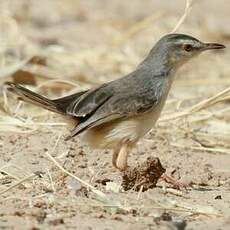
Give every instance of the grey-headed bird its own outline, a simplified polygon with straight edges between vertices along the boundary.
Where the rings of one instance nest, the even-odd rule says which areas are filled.
[[[72,119],[75,124],[70,134],[69,138],[82,134],[83,140],[94,148],[104,148],[113,149],[113,153],[112,162],[115,167],[122,171],[126,169],[128,155],[139,139],[145,135],[152,128],[159,117],[174,79],[175,73],[182,64],[204,51],[214,49],[222,49],[226,46],[215,43],[204,43],[191,36],[183,34],[168,34],[160,39],[151,50],[147,56],[137,67],[133,72],[119,79],[103,84],[98,87],[94,88],[71,95],[53,100],[47,98],[31,91],[17,84],[7,82],[6,86],[8,90],[18,95],[20,99],[51,111],[65,116],[67,120]]]

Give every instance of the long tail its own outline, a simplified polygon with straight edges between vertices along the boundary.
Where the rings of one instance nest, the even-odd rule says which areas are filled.
[[[54,112],[63,114],[64,112],[65,111],[61,111],[57,106],[57,103],[56,103],[51,100],[36,93],[30,90],[25,88],[20,85],[10,82],[6,82],[4,85],[8,91],[9,91],[19,96],[19,99],[24,100],[22,101],[28,102],[33,104],[51,111]]]
[[[54,100],[51,100],[32,91],[23,87],[20,85],[11,82],[7,82],[3,85],[7,88],[6,89],[15,94],[19,96],[19,99],[24,100],[22,101],[28,102],[43,108],[51,111],[54,112],[65,115],[67,106],[71,103],[71,101],[75,100],[85,92],[80,92],[69,96]]]

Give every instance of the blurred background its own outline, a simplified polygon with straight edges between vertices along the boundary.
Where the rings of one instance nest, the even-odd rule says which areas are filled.
[[[32,74],[34,78],[25,83],[37,83],[46,78],[69,80],[87,87],[87,84],[96,84],[119,77],[131,71],[144,57],[159,38],[167,33],[171,32],[184,12],[185,0],[168,1],[148,0],[143,1],[135,0],[131,3],[124,1],[93,0],[89,1],[71,0],[39,0],[6,0],[1,2],[0,38],[1,46],[0,61],[3,76],[7,68],[14,67],[17,63],[38,55],[42,64],[38,60],[23,67],[26,74]],[[190,34],[205,41],[216,41],[228,44],[230,37],[230,31],[228,26],[230,22],[229,12],[230,2],[210,0],[195,1],[189,14],[178,31]],[[188,80],[193,79],[196,86],[209,83],[209,89],[216,86],[217,77],[220,83],[224,82],[223,77],[229,73],[229,68],[223,60],[227,61],[229,53],[225,52],[225,57],[211,52],[201,57],[179,74],[187,75],[180,79],[182,85],[193,84]],[[189,67],[193,67],[195,71],[190,71]]]
[[[140,63],[159,38],[173,30],[185,12],[186,0],[134,0],[130,1],[116,0],[0,0],[0,164],[1,173],[0,178],[1,192],[36,170],[43,171],[43,177],[34,179],[4,194],[5,198],[1,200],[1,218],[5,218],[5,222],[0,222],[0,226],[18,226],[19,222],[24,224],[24,216],[28,217],[27,221],[28,229],[40,229],[34,227],[56,225],[65,223],[67,227],[80,223],[84,227],[86,222],[94,229],[103,229],[105,223],[109,226],[119,226],[123,229],[136,228],[137,220],[141,220],[137,229],[146,229],[146,224],[153,224],[153,209],[140,209],[127,217],[121,214],[119,218],[124,219],[129,225],[110,216],[103,207],[97,205],[97,210],[88,204],[89,191],[78,193],[83,187],[64,175],[43,154],[49,150],[67,169],[108,193],[104,185],[94,182],[104,177],[110,178],[112,172],[116,174],[110,163],[111,156],[106,150],[102,158],[100,150],[91,154],[78,139],[64,143],[63,131],[67,133],[64,122],[56,115],[33,106],[19,102],[11,95],[4,91],[3,82],[10,81],[20,83],[33,90],[51,98],[55,98],[85,89],[121,77],[130,72]],[[222,0],[188,0],[192,5],[183,22],[177,32],[189,34],[205,42],[216,42],[224,44],[227,48],[221,52],[212,51],[204,53],[184,66],[180,69],[157,127],[148,134],[130,157],[131,164],[135,165],[140,159],[152,155],[160,158],[168,172],[178,179],[187,177],[199,184],[206,186],[217,186],[219,190],[212,190],[208,193],[202,193],[196,190],[190,193],[191,199],[173,196],[174,200],[194,203],[208,205],[219,193],[223,194],[223,200],[212,202],[216,209],[223,211],[222,215],[229,215],[229,198],[230,173],[229,169],[230,137],[230,67],[229,63],[230,57],[229,45],[230,41],[230,1]],[[165,195],[160,188],[147,191],[141,201],[135,192],[114,194],[110,195],[124,199],[129,206],[134,200],[137,207],[146,207],[159,198],[159,202],[165,202]],[[223,229],[227,229],[227,222],[212,219],[184,216],[194,229],[206,229],[208,222],[211,230],[223,223]],[[17,222],[11,222],[12,214],[18,207],[18,214],[13,217]],[[102,224],[96,222],[98,228],[95,228],[95,219],[105,218]],[[195,221],[206,223],[199,228]],[[167,207],[172,206],[167,200]],[[26,211],[21,214],[23,207]],[[184,203],[181,207],[188,207]],[[173,197],[167,194],[167,198]]]
[[[132,71],[147,54],[157,40],[173,30],[185,11],[186,1],[182,0],[169,1],[147,0],[143,1],[135,0],[131,3],[124,1],[90,0],[92,1],[68,0],[64,1],[58,0],[31,0],[1,1],[0,35],[0,85],[5,81],[10,80],[27,85],[31,88],[53,98],[72,93],[122,76]],[[165,110],[166,114],[180,110],[198,102],[203,99],[214,95],[228,86],[230,69],[229,60],[230,53],[227,49],[223,52],[206,52],[182,68],[179,72]],[[230,32],[229,28],[230,20],[229,14],[230,2],[210,0],[194,1],[190,0],[186,3],[192,3],[184,21],[177,31],[189,34],[203,41],[224,43],[227,47],[230,40]],[[16,115],[21,113],[25,115],[24,111],[19,109],[20,105],[12,105],[14,101],[9,105],[6,101],[8,97],[4,94],[1,105],[3,113],[1,118],[3,122],[10,118],[4,112],[9,111],[13,112],[17,111]],[[9,130],[4,126],[1,130]],[[37,112],[36,108],[31,108]]]

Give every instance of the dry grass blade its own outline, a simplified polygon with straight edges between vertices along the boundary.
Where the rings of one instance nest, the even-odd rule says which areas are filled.
[[[181,201],[169,200],[170,203],[175,206],[180,208],[187,209],[185,210],[190,211],[195,214],[212,215],[217,216],[221,216],[221,214],[211,206],[206,206],[197,204],[193,204]]]
[[[27,176],[24,178],[20,180],[8,188],[0,192],[0,195],[2,195],[7,192],[11,190],[24,182],[33,178],[36,176],[37,176],[37,174],[33,174],[35,173],[31,174],[28,176]]]
[[[186,0],[186,4],[184,13],[181,18],[180,18],[178,22],[174,28],[171,32],[171,33],[175,33],[179,28],[185,20],[189,13],[192,8],[193,0]]]
[[[36,127],[49,126],[65,126],[68,124],[64,122],[34,122],[29,120],[25,121],[23,121],[19,119],[13,117],[5,116],[0,116],[0,126],[5,126],[3,127],[10,126],[16,126],[29,129],[30,130],[36,130]],[[9,131],[10,130],[5,130],[5,132]]]
[[[202,101],[183,111],[174,113],[170,115],[165,116],[159,119],[159,121],[163,122],[167,121],[184,117],[192,114],[193,113],[198,112],[211,106],[219,102],[223,102],[225,100],[229,100],[229,97],[225,95],[230,92],[230,87],[229,87],[224,90],[209,98]]]
[[[171,143],[172,146],[180,148],[185,148],[195,150],[204,151],[212,153],[217,153],[230,154],[230,149],[222,148],[215,148],[207,147],[193,146],[183,145],[179,144]]]
[[[48,80],[40,84],[35,88],[38,89],[39,89],[43,87],[51,84],[60,83],[66,84],[72,87],[80,87],[79,84],[77,84],[73,82],[68,80],[58,79],[51,79],[53,80]]]
[[[3,166],[0,170],[0,172],[1,172],[17,180],[19,180],[19,178],[15,175],[14,175],[11,173],[3,169],[4,168]]]
[[[9,104],[8,101],[7,93],[5,89],[3,88],[2,94],[3,96],[3,106],[2,107],[5,113],[6,112],[11,113],[10,110]]]
[[[230,87],[228,87],[228,88],[207,99],[202,101],[199,103],[193,106],[190,110],[192,112],[196,112],[206,108],[213,105],[214,104],[218,103],[220,101],[227,100],[230,98],[228,97],[221,98],[224,96],[228,93],[230,92]]]
[[[57,162],[54,157],[52,157],[48,152],[44,153],[49,157],[52,162],[62,171],[66,174],[70,176],[92,191],[98,198],[101,201],[107,204],[110,204],[110,206],[117,206],[121,207],[120,202],[116,201],[115,202],[108,197],[107,196],[106,194],[100,191],[90,184],[81,179],[68,171]]]

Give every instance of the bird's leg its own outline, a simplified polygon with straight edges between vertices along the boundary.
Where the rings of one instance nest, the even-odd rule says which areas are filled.
[[[119,149],[118,147],[118,149],[114,151],[112,163],[113,163],[113,165],[121,171],[125,171],[125,170],[127,167],[128,166],[127,161],[128,155],[131,147],[129,143],[130,142],[123,142],[120,147]]]
[[[126,167],[127,169],[127,165],[128,151],[129,153],[128,149],[128,145],[127,144],[123,144],[121,147],[121,148],[117,156],[116,162],[116,166],[119,170],[124,171],[125,171]]]
[[[121,148],[120,146],[116,148],[113,153],[112,160],[112,165],[116,168],[117,168],[116,163],[117,158]]]
[[[170,176],[168,176],[168,175],[164,173],[160,178],[162,180],[169,184],[173,185],[174,188],[179,189],[187,188],[191,186],[191,184],[189,183],[179,181]]]

